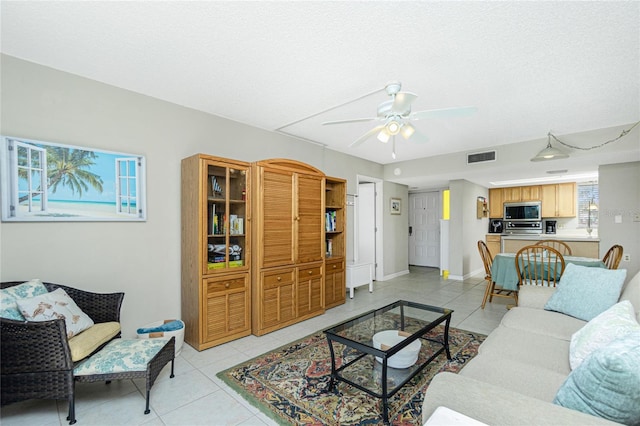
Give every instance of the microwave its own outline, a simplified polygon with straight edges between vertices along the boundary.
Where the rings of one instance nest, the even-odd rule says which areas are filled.
[[[503,219],[506,221],[542,221],[541,212],[541,202],[537,201],[530,202],[504,203],[504,214]]]

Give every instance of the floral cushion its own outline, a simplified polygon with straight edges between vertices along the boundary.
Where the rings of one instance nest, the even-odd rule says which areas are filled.
[[[572,335],[570,345],[570,364],[572,369],[577,368],[584,360],[587,356],[596,350],[607,346],[615,340],[633,332],[640,332],[640,325],[636,320],[633,311],[633,307],[629,301],[623,301],[616,304],[590,321],[583,327]]]
[[[147,365],[160,350],[167,344],[167,340],[161,339],[114,339],[102,349],[87,360],[83,362],[74,369],[74,375],[78,376],[100,374],[107,374],[140,371],[146,371]]]
[[[25,319],[19,310],[16,301],[17,299],[28,298],[48,293],[48,291],[40,279],[33,279],[27,282],[0,290],[0,317],[14,320],[23,321]]]
[[[46,321],[56,319],[64,319],[67,332],[67,337],[71,338],[94,324],[93,320],[81,310],[66,292],[63,289],[59,288],[54,291],[30,298],[18,299],[17,304],[20,311],[26,320],[31,321]]]

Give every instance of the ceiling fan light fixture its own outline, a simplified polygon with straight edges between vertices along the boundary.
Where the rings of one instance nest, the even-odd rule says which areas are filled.
[[[387,132],[391,135],[396,135],[400,132],[401,126],[401,124],[394,118],[395,119],[391,119],[386,125],[386,128]]]
[[[530,161],[534,162],[551,160],[568,158],[569,155],[555,148],[553,148],[550,141],[551,137],[550,132],[548,135],[548,142],[546,147],[542,150],[534,157]]]
[[[401,127],[400,132],[405,139],[409,139],[415,132],[415,129],[410,123],[406,123]]]
[[[390,137],[391,136],[387,130],[387,128],[385,127],[378,133],[377,138],[380,141],[384,143],[386,143],[389,141]]]

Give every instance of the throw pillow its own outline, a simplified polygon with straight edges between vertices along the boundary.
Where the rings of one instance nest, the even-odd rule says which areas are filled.
[[[570,345],[570,364],[572,369],[577,368],[589,354],[600,348],[605,347],[615,340],[633,332],[640,332],[640,324],[636,321],[632,304],[628,301],[623,301],[616,304],[590,321],[583,327],[572,335]]]
[[[603,348],[597,350],[587,357],[580,366],[571,372],[556,394],[553,403],[568,408],[572,409],[627,425],[640,425],[640,332],[633,332]]]
[[[545,305],[544,309],[559,312],[582,320],[589,321],[618,302],[621,291],[626,275],[626,270],[612,270],[601,268],[581,266],[573,264],[568,264],[554,294],[550,298]]]
[[[88,328],[94,324],[93,320],[83,312],[63,289],[59,288],[55,291],[31,298],[22,299],[18,299],[17,303],[20,310],[25,319],[32,321],[46,321],[56,319],[64,319],[66,325],[67,337],[70,338]]]
[[[40,279],[33,279],[27,282],[0,290],[0,317],[20,321],[24,321],[24,318],[20,312],[16,303],[17,299],[32,297],[43,294],[48,293],[48,291]]]

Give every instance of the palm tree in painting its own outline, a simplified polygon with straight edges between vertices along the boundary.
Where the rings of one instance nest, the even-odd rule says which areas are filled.
[[[74,195],[76,191],[81,199],[83,192],[89,190],[89,185],[99,192],[103,191],[103,182],[100,176],[87,170],[96,163],[93,160],[98,157],[95,152],[61,147],[47,147],[47,168],[48,186],[52,193],[55,193],[59,185],[69,187]]]

